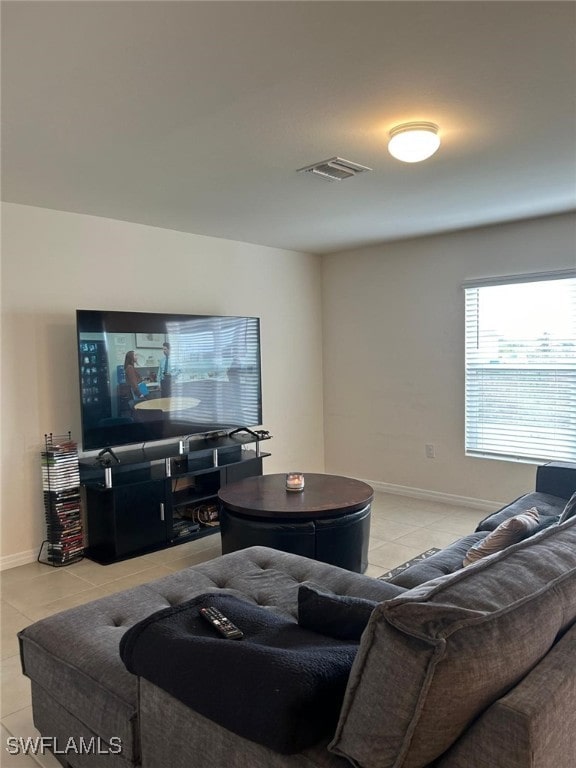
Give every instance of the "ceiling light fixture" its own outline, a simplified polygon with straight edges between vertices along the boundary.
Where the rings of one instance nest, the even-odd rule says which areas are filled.
[[[398,125],[390,131],[390,140],[387,148],[392,156],[401,161],[411,163],[422,161],[432,156],[437,150],[440,145],[440,139],[438,135],[438,126],[432,123],[424,122],[414,122]]]

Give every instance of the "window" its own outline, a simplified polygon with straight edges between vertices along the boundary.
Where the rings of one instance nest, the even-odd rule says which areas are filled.
[[[576,461],[576,270],[555,273],[469,282],[465,284],[465,301],[466,455],[532,461]]]

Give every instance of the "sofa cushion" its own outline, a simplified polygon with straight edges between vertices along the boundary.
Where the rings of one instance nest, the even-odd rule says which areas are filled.
[[[298,622],[300,626],[318,633],[335,638],[346,640],[359,640],[367,625],[372,612],[378,603],[367,599],[342,595],[336,595],[319,590],[313,586],[304,584],[299,587],[298,598]],[[398,587],[398,593],[405,591]]]
[[[558,641],[542,661],[518,684],[488,708],[441,758],[435,768],[471,768],[470,756],[475,755],[474,768],[496,768],[500,766],[511,768],[574,768],[576,760],[576,634],[575,623]]]
[[[463,559],[470,548],[484,539],[488,534],[487,530],[472,533],[458,539],[437,553],[411,566],[391,579],[389,583],[411,589],[426,582],[454,572],[462,567]]]
[[[576,491],[570,498],[560,516],[559,522],[563,523],[564,522],[576,514]]]
[[[496,512],[489,515],[478,524],[476,531],[488,531],[495,530],[501,522],[534,507],[538,509],[540,517],[543,522],[548,518],[558,518],[566,504],[566,498],[540,492],[531,492],[520,497]]]
[[[515,685],[546,655],[559,634],[576,619],[576,517],[561,525],[554,526],[474,565],[416,588],[378,606],[371,617],[352,670],[337,730],[330,749],[363,768],[423,768],[444,752],[482,711]]]
[[[536,528],[528,535],[532,536],[535,535],[541,531],[546,529],[559,523],[559,517],[547,517],[536,526]]]
[[[463,565],[467,566],[483,558],[498,552],[530,535],[535,532],[540,522],[538,510],[534,507],[525,512],[503,521],[495,530],[491,532],[481,541],[471,547],[464,558]]]

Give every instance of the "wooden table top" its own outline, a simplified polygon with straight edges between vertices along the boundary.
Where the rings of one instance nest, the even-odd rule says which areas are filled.
[[[288,518],[316,518],[350,513],[365,508],[373,499],[375,491],[367,484],[355,479],[334,475],[310,473],[304,473],[305,486],[303,491],[286,491],[286,474],[273,474],[251,477],[226,485],[219,490],[218,497],[228,510],[259,518],[275,518],[280,516]]]
[[[183,396],[169,397],[153,398],[149,400],[143,400],[135,403],[134,408],[140,410],[160,410],[164,412],[176,412],[185,410],[196,407],[200,402],[198,398]]]

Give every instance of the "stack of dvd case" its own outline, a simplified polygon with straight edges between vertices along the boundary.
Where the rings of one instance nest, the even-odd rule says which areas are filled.
[[[81,514],[80,491],[80,482],[77,445],[69,434],[64,436],[45,435],[45,449],[42,453],[42,473],[44,502],[47,530],[47,539],[43,544],[38,560],[51,565],[66,565],[82,558],[84,547]],[[41,555],[46,547],[46,559],[41,561]]]

